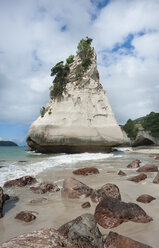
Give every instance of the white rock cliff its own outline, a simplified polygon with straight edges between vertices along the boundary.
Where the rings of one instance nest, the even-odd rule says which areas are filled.
[[[68,82],[66,85],[66,90],[64,91],[61,99],[57,99],[57,98],[50,100],[46,107],[46,111],[44,117],[40,117],[35,121],[34,121],[29,130],[27,138],[27,142],[31,149],[39,152],[50,153],[64,152],[68,153],[91,152],[106,152],[111,150],[111,147],[119,145],[123,143],[124,139],[122,131],[117,123],[108,100],[106,93],[103,89],[99,81],[99,74],[97,68],[95,51],[93,51],[92,63],[79,80],[78,80],[75,72],[77,67],[81,62],[79,55],[75,56],[74,60],[70,67],[70,72],[68,76]]]

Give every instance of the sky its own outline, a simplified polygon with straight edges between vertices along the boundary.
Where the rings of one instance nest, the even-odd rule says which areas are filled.
[[[152,111],[159,112],[159,102],[158,98],[159,94],[159,0],[58,0],[29,0],[25,1],[19,0],[0,0],[0,114],[0,140],[11,140],[15,141],[19,144],[24,144],[29,127],[34,120],[39,116],[41,107],[46,105],[49,101],[49,88],[52,84],[52,79],[50,76],[50,70],[59,61],[64,60],[71,54],[76,54],[77,45],[81,38],[89,37],[93,39],[92,44],[96,51],[97,55],[97,63],[100,76],[100,81],[107,93],[108,98],[118,123],[123,125],[129,118],[134,119],[148,114]]]

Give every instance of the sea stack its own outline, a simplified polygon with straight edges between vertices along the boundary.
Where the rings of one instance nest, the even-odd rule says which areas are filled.
[[[45,108],[42,109],[41,115],[37,120],[32,123],[27,136],[27,142],[31,149],[37,152],[48,153],[70,153],[93,152],[109,152],[113,146],[118,146],[124,142],[123,132],[117,123],[108,100],[106,93],[99,81],[99,74],[97,69],[95,49],[90,46],[92,40],[87,37],[86,40],[82,39],[78,46],[77,56],[69,56],[65,65],[61,62],[51,69],[52,75],[55,75],[54,84],[50,88],[50,95],[51,99]],[[62,71],[63,75],[59,78]]]

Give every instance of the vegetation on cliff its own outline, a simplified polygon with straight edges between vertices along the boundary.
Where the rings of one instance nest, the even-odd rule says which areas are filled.
[[[135,139],[138,132],[138,129],[141,127],[143,127],[145,131],[149,131],[152,136],[155,137],[159,137],[159,113],[151,112],[151,113],[143,117],[141,117],[137,119],[133,120],[129,119],[123,127],[127,134],[129,138]]]
[[[0,146],[18,146],[15,142],[9,141],[0,141]]]

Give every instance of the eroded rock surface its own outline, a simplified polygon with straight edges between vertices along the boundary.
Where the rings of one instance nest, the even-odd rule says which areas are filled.
[[[104,198],[108,196],[121,200],[121,195],[119,189],[115,184],[108,183],[106,184],[99,189],[97,190],[93,190],[92,195],[91,193],[91,198],[92,202],[96,202],[95,203],[99,202],[104,199]]]
[[[137,159],[131,162],[131,163],[127,165],[127,168],[136,168],[140,167],[140,165],[141,161]]]
[[[120,235],[117,233],[113,232],[109,232],[109,233],[104,242],[104,248],[152,248],[151,246],[144,244],[132,239],[125,236]]]
[[[35,218],[36,220],[36,216],[31,212],[27,211],[22,211],[16,215],[15,219],[16,219],[26,222],[30,222],[34,220]]]
[[[56,184],[50,183],[43,183],[30,187],[30,189],[33,193],[42,194],[46,193],[47,192],[56,192],[60,190],[60,189]]]
[[[95,220],[93,215],[91,214],[86,213],[67,223],[61,226],[58,230],[62,235],[67,238],[78,248],[102,248],[102,236],[97,226],[97,224]]]
[[[146,194],[142,194],[144,195],[140,195],[136,200],[136,201],[144,203],[149,203],[157,198],[151,197],[153,196]]]
[[[146,223],[152,221],[152,218],[148,216],[144,210],[136,204],[134,203],[127,203],[120,201],[117,199],[111,197],[107,197],[101,201],[96,207],[94,216],[98,224],[105,228],[112,228],[116,227],[122,223],[125,222],[130,221],[142,223]]]
[[[23,187],[27,185],[30,185],[36,183],[36,178],[34,178],[30,176],[26,176],[16,179],[10,180],[6,182],[5,181],[4,187],[11,187],[15,186],[19,187]]]
[[[61,189],[61,193],[63,197],[75,199],[73,198],[84,198],[90,196],[93,190],[93,189],[89,187],[81,182],[75,179],[75,178],[70,177],[66,179],[65,179],[63,183],[63,188]]]
[[[139,175],[128,178],[127,180],[137,182],[137,183],[141,181],[146,179],[147,177],[147,175],[143,173],[139,174]]]
[[[158,170],[158,166],[157,166],[153,164],[147,164],[143,166],[138,169],[137,172],[157,172]]]
[[[84,175],[85,176],[94,174],[98,174],[99,172],[99,170],[98,169],[93,167],[88,167],[90,168],[86,168],[78,169],[73,171],[73,174],[78,175]]]
[[[7,242],[3,243],[0,247],[1,248],[59,248],[63,247],[68,248],[78,248],[71,244],[71,242],[62,235],[59,232],[52,228],[48,229],[43,229],[26,234],[19,235],[18,237],[12,239]]]

